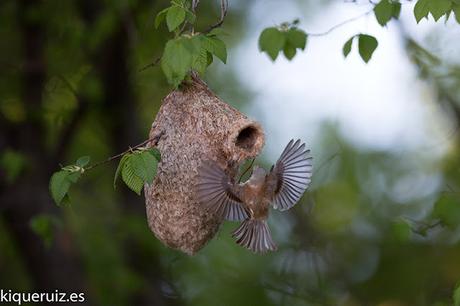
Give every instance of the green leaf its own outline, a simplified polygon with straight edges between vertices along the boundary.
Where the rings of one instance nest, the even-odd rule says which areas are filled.
[[[409,240],[412,234],[412,229],[410,225],[403,219],[401,218],[392,223],[392,228],[391,228],[394,239],[399,242],[405,242]]]
[[[378,45],[378,41],[372,36],[364,34],[360,34],[359,37],[358,45],[359,49],[359,53],[364,62],[368,63],[372,56]]]
[[[460,306],[460,281],[455,287],[453,294],[453,298],[454,306]]]
[[[217,27],[219,28],[215,28],[210,31],[207,35],[208,36],[224,36],[229,34],[222,29],[223,28]]]
[[[154,23],[155,28],[158,28],[161,23],[163,22],[166,17],[167,13],[170,8],[171,7],[168,7],[159,12],[156,17]]]
[[[210,36],[204,36],[203,40],[202,41],[203,45],[202,47],[209,52],[217,57],[224,63],[226,63],[227,57],[227,52],[225,43],[220,39],[214,36],[208,37]]]
[[[41,214],[34,217],[30,220],[29,225],[32,231],[41,238],[47,248],[50,247],[54,238],[54,233],[55,229],[59,224],[59,220],[55,216],[48,214]]]
[[[114,189],[116,189],[116,184],[117,180],[119,177],[124,166],[124,164],[129,157],[130,155],[130,153],[126,153],[128,154],[124,154],[120,160],[120,161],[116,170],[113,183]]]
[[[208,68],[208,52],[203,48],[202,48],[197,56],[195,56],[192,65],[192,69],[196,71],[201,75],[205,73],[207,66]]]
[[[456,20],[460,25],[460,4],[454,4],[452,9],[455,15]]]
[[[430,11],[435,20],[436,21],[437,21],[451,10],[452,4],[451,0],[430,0],[429,5]]]
[[[81,175],[81,172],[72,172],[64,170],[56,172],[51,176],[49,187],[51,195],[56,204],[60,205],[67,194],[72,183],[76,183]]]
[[[392,17],[393,15],[393,4],[388,0],[381,0],[374,8],[374,13],[376,18],[378,22],[381,26],[385,26]]]
[[[15,181],[24,170],[26,166],[27,160],[25,156],[19,152],[8,149],[1,154],[0,159],[0,167],[4,170],[6,182],[11,184]]]
[[[286,43],[288,44],[285,44],[283,51],[284,54],[287,59],[290,60],[295,56],[296,52],[296,48],[292,46],[293,45]]]
[[[90,160],[90,156],[82,156],[84,157],[80,157],[76,162],[76,165],[83,168],[84,167],[89,164]]]
[[[166,19],[167,26],[170,32],[174,31],[175,30],[185,21],[186,13],[186,12],[182,7],[178,6],[173,6],[169,8],[167,12]]]
[[[156,148],[152,148],[147,151],[148,152],[154,156],[159,163],[161,160],[161,155],[160,151]]]
[[[395,19],[399,19],[401,10],[401,3],[397,2],[394,2],[393,5],[393,10],[392,17]]]
[[[169,83],[177,87],[184,79],[191,67],[193,58],[192,55],[186,47],[188,38],[177,38],[167,42],[161,59],[161,66]]]
[[[187,21],[191,24],[194,24],[196,21],[196,15],[194,13],[189,10],[187,10],[186,13],[186,17]]]
[[[211,65],[213,61],[213,57],[212,53],[208,52],[207,53],[207,66]]]
[[[292,28],[287,31],[286,37],[287,35],[287,43],[291,45],[292,47],[297,48],[304,50],[307,42],[307,35],[304,31],[294,28]]]
[[[155,157],[150,153],[146,151],[138,154],[134,154],[131,159],[132,166],[134,167],[134,171],[136,175],[142,179],[144,183],[151,184],[156,174],[157,166],[157,161]]]
[[[141,194],[142,189],[144,185],[144,181],[138,176],[136,175],[135,170],[136,165],[133,165],[132,158],[137,154],[131,154],[127,159],[124,164],[121,172],[122,178],[126,185],[133,191],[139,195]]]
[[[275,61],[280,51],[283,50],[286,38],[284,34],[274,27],[270,27],[265,29],[261,34],[259,38],[259,48],[261,52],[266,52],[273,61]]]
[[[460,201],[458,198],[448,194],[441,197],[436,203],[433,212],[434,217],[440,219],[442,223],[449,227],[449,228],[454,229],[460,225]]]
[[[414,7],[414,15],[417,22],[418,24],[420,21],[420,20],[428,16],[428,15],[430,11],[430,1],[432,0],[418,0],[415,6]]]
[[[343,46],[343,54],[345,58],[348,56],[351,50],[353,41],[355,37],[356,36],[352,36],[351,38],[347,40]]]

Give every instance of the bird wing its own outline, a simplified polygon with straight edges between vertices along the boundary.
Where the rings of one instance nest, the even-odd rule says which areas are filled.
[[[240,192],[239,186],[235,184],[219,165],[211,161],[207,161],[200,166],[196,188],[198,200],[209,211],[222,217],[227,220],[234,221],[241,221],[247,219],[248,215],[239,196]]]
[[[305,144],[300,142],[300,140],[295,141],[291,140],[284,150],[276,163],[272,168],[267,179],[267,188],[272,191],[272,204],[274,208],[283,211],[292,207],[296,204],[310,184],[312,173],[312,157],[307,154],[311,151],[305,149]]]

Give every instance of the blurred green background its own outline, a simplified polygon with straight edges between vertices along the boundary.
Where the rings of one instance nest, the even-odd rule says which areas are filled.
[[[151,234],[146,221],[144,200],[122,186],[114,190],[112,184],[116,163],[94,169],[70,190],[72,205],[58,208],[48,194],[48,180],[54,171],[84,155],[90,155],[93,161],[102,160],[145,140],[162,98],[171,90],[159,67],[138,71],[159,57],[169,34],[163,25],[156,31],[153,25],[154,15],[168,5],[168,1],[121,0],[111,1],[76,0],[60,1],[5,0],[0,3],[0,288],[21,292],[51,292],[57,289],[68,292],[84,292],[89,305],[452,305],[455,285],[460,279],[460,202],[459,198],[460,172],[458,122],[460,118],[460,85],[459,46],[445,59],[426,50],[401,27],[399,34],[403,52],[417,74],[417,79],[427,85],[434,96],[429,102],[439,113],[436,120],[454,127],[446,136],[443,153],[431,154],[429,149],[399,150],[369,149],[348,140],[334,121],[322,121],[310,142],[315,160],[314,182],[299,204],[287,213],[274,212],[269,220],[279,251],[262,256],[255,255],[237,246],[228,234],[237,225],[227,222],[208,245],[193,257],[166,248]],[[255,20],[253,1],[231,1],[224,28],[230,34],[226,39],[229,49],[228,65],[213,64],[204,78],[215,92],[233,106],[249,111],[251,116],[265,124],[267,119],[253,104],[255,93],[242,79],[234,63],[248,45],[242,45],[249,29],[274,25],[273,17]],[[198,30],[217,21],[219,14],[219,2],[202,0],[198,10]],[[306,19],[322,12],[332,1],[288,1],[298,3],[298,11],[292,10],[286,15],[293,19],[308,11]],[[277,142],[284,145],[292,136],[282,128],[291,118],[281,117],[271,124],[279,128]],[[430,47],[442,49],[445,43],[430,35],[424,42]],[[259,160],[268,166],[283,148],[275,147],[273,157]],[[281,10],[285,2],[275,3]],[[408,85],[407,92],[418,89]],[[359,5],[336,1],[341,5]],[[256,48],[256,36],[250,46]],[[267,140],[272,138],[268,127]],[[330,19],[331,26],[339,21]],[[255,1],[262,7],[265,1]],[[308,57],[308,52],[297,57]]]

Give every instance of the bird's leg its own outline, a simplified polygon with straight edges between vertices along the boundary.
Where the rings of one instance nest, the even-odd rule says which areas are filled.
[[[255,159],[256,158],[253,158],[250,164],[246,169],[241,175],[238,181],[238,183],[240,183],[242,178],[252,167],[254,163]]]

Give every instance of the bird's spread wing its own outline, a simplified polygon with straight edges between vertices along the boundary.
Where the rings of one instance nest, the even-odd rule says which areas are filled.
[[[234,221],[241,221],[248,218],[248,214],[245,210],[239,197],[237,187],[223,170],[214,162],[209,161],[202,164],[198,171],[199,171],[196,189],[198,201],[210,212],[222,217],[227,220]]]
[[[310,184],[312,173],[312,157],[308,156],[309,150],[305,150],[305,144],[300,142],[300,140],[295,141],[291,140],[284,150],[268,176],[267,183],[267,187],[273,192],[272,203],[273,207],[282,211],[290,208],[296,204]]]

